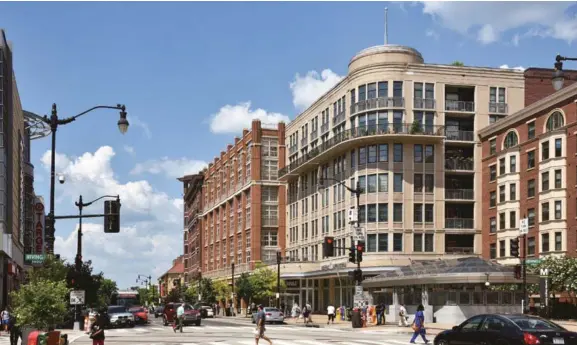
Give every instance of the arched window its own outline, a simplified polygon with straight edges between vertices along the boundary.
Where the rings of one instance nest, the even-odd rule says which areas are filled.
[[[562,113],[558,111],[557,111],[552,114],[549,117],[546,124],[546,131],[551,131],[555,130],[564,126],[564,118]]]
[[[516,133],[517,132],[511,131],[506,135],[504,142],[504,149],[507,149],[514,146],[518,145],[518,137]]]

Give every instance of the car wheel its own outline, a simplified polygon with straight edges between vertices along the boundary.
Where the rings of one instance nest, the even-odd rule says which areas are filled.
[[[135,324],[133,323],[131,323],[127,326],[130,328],[134,328],[135,326]]]
[[[196,326],[201,326],[201,320],[197,320],[195,323]]]
[[[448,344],[447,340],[443,339],[440,339],[438,340],[436,345],[448,345]]]

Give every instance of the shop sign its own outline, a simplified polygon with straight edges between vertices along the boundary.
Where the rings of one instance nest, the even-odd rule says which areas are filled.
[[[298,280],[285,280],[286,287],[289,288],[300,288],[300,281]]]

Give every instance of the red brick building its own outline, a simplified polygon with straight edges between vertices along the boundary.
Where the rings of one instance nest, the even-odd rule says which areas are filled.
[[[183,256],[182,255],[174,259],[172,263],[172,267],[162,275],[158,278],[159,282],[159,290],[161,299],[165,298],[169,294],[172,289],[177,288],[183,285],[184,268],[183,261]]]
[[[577,183],[575,160],[577,153],[577,84],[566,83],[564,88],[555,93],[551,84],[551,70],[529,69],[526,73],[526,108],[511,115],[478,132],[482,143],[483,223],[482,227],[483,243],[483,257],[497,260],[506,264],[516,264],[519,260],[510,256],[510,240],[519,236],[519,220],[527,216],[530,225],[526,245],[528,258],[549,255],[562,255],[575,256],[577,248],[577,205],[575,187]],[[520,241],[520,256],[524,255],[524,242]]]
[[[235,263],[235,275],[252,270],[255,262],[276,262],[277,250],[285,251],[285,217],[286,191],[284,185],[278,181],[279,164],[285,160],[285,123],[280,123],[272,127],[261,124],[259,120],[253,120],[251,130],[244,129],[242,137],[238,138],[216,157],[204,172],[204,181],[202,185],[202,276],[210,278],[230,278],[232,273],[231,263]]]
[[[184,215],[183,249],[184,281],[187,283],[192,280],[200,279],[202,262],[201,230],[202,196],[202,187],[204,179],[203,173],[188,175],[177,179],[183,183]]]
[[[525,107],[526,107],[542,99],[555,93],[555,89],[553,88],[551,79],[554,71],[553,69],[539,68],[529,68],[524,71],[525,83]],[[577,80],[577,71],[573,70],[564,70],[565,80],[564,87],[571,85]]]

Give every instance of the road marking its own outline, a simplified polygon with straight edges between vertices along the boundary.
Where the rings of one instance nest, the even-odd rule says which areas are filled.
[[[358,339],[357,342],[360,342],[364,344],[382,345],[386,344],[389,345],[389,344],[378,341],[364,340],[362,340]],[[404,344],[406,345],[406,341]]]

